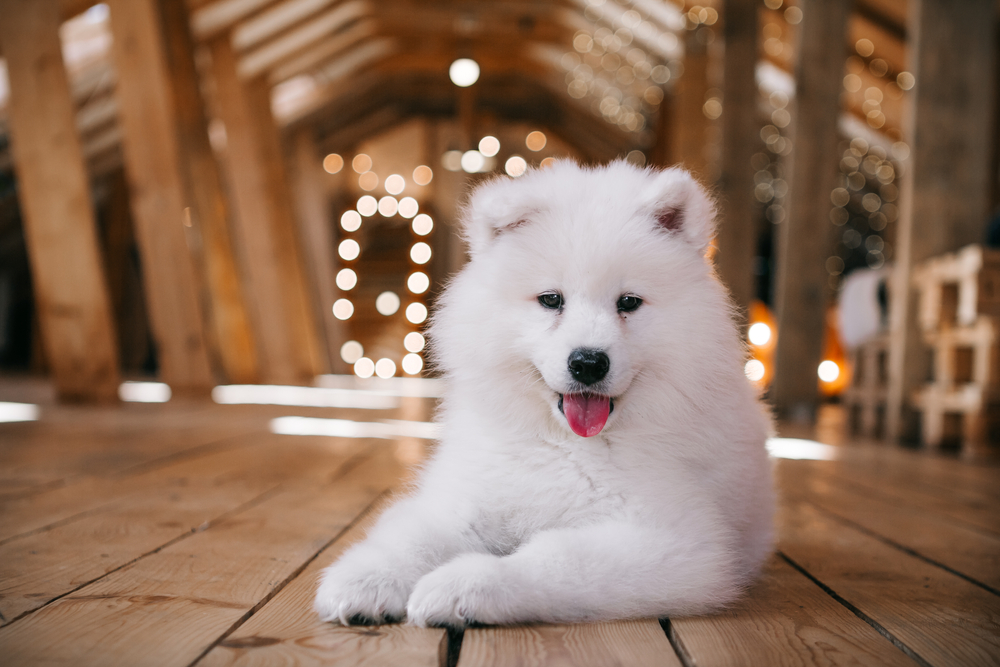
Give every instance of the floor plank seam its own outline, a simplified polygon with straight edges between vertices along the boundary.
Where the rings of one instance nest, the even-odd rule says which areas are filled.
[[[348,524],[339,531],[315,553],[305,561],[270,591],[248,611],[236,621],[189,664],[188,667],[193,667],[227,639],[303,572],[310,565],[345,534],[366,517],[392,489],[388,488],[382,491]]]
[[[79,477],[85,477],[82,475],[71,475],[66,477],[37,484],[30,487],[20,492],[16,492],[12,494],[6,495],[1,499],[5,502],[16,500],[21,500],[36,495],[61,488],[67,485],[69,481],[74,480]]]
[[[233,435],[228,435],[213,439],[208,442],[131,466],[110,474],[109,479],[118,479],[154,471],[180,461],[194,459],[207,455],[255,444],[256,438],[249,444],[229,443],[243,438],[250,439],[254,432],[249,432]]]
[[[908,510],[914,507],[883,493],[875,486],[871,486],[831,473],[830,477],[847,489],[862,495],[869,494],[874,495],[884,502],[897,508]],[[940,510],[918,507],[922,512],[930,512],[943,519],[959,524],[963,527],[993,538],[1000,537],[1000,532],[994,531],[956,517]]]
[[[684,667],[696,667],[696,662],[684,645],[681,639],[677,633],[669,618],[664,617],[659,619],[659,623],[675,653],[678,659]]]
[[[92,515],[101,513],[114,508],[118,504],[117,500],[78,513],[36,528],[1,539],[0,540],[0,546],[16,540],[25,538],[64,526]]]
[[[6,628],[23,618],[43,609],[60,600],[84,588],[101,580],[167,548],[226,520],[239,513],[252,508],[272,495],[280,489],[282,485],[278,484],[244,503],[194,528],[190,529],[153,549],[71,589],[50,599],[41,605],[23,612],[0,626]]]
[[[814,576],[782,551],[777,551],[778,555],[794,568],[824,591],[828,595],[870,626],[905,654],[923,667],[932,667],[932,665],[915,651],[894,635],[887,629],[849,601],[838,594],[831,588]]]
[[[465,628],[459,628],[447,627],[439,648],[439,663],[440,667],[457,667],[464,638]]]
[[[989,585],[959,571],[943,563],[925,555],[914,549],[906,546],[876,532],[848,518],[842,516],[810,500],[807,502],[821,512],[836,520],[907,554],[946,571],[958,577],[995,595],[1000,596],[1000,591]]]

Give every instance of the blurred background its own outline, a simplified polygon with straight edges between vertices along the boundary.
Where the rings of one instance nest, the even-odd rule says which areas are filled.
[[[809,424],[823,402],[840,402],[852,433],[878,438],[987,452],[1000,440],[1000,243],[998,155],[998,7],[996,0],[728,0],[694,3],[677,0],[113,0],[0,0],[0,363],[9,419],[24,418],[29,385],[69,402],[162,401],[235,385],[367,387],[434,375],[425,363],[423,328],[444,283],[467,259],[456,229],[462,199],[472,184],[501,173],[513,178],[558,159],[686,167],[719,197],[721,225],[710,256],[741,310],[750,358],[744,370],[785,420]]]

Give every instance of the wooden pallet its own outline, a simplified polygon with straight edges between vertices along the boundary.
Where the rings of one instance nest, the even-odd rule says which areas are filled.
[[[933,379],[913,393],[912,402],[921,413],[921,435],[923,443],[930,446],[960,446],[965,454],[976,455],[992,444],[1000,444],[1000,302],[1000,252],[971,244],[957,252],[931,259],[914,270],[913,283],[919,293],[918,321],[924,341],[933,354]]]
[[[853,368],[852,384],[843,393],[843,400],[848,409],[848,416],[851,435],[880,439],[884,436],[885,419],[888,385],[888,370],[889,338],[888,333],[882,332],[864,342],[851,352],[851,361]]]

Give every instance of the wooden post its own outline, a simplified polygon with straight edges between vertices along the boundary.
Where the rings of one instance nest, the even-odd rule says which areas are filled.
[[[676,152],[671,161],[688,170],[703,184],[709,185],[708,176],[709,167],[706,149],[709,122],[703,111],[707,91],[709,90],[708,77],[709,59],[707,45],[698,38],[698,30],[687,30],[685,34],[685,47],[684,70],[676,83],[672,117],[676,121],[672,130],[672,138],[668,143]]]
[[[906,138],[911,154],[904,163],[890,317],[891,336],[887,420],[887,439],[916,439],[917,415],[911,403],[911,391],[927,379],[930,360],[917,327],[917,297],[910,282],[913,266],[931,257],[973,243],[983,243],[989,211],[989,136],[996,119],[994,105],[996,4],[990,0],[970,0],[958,4],[942,0],[911,0],[908,31],[911,41],[908,50],[917,85],[909,92]]]
[[[176,121],[157,9],[153,0],[110,0],[110,20],[113,38],[112,50],[116,66],[120,121],[123,129],[123,148],[137,237],[143,262],[144,281],[154,337],[157,343],[162,380],[176,390],[203,391],[212,386],[213,380],[206,340],[195,265],[185,235],[186,209],[176,137]]]
[[[59,34],[60,19],[58,3],[33,0],[0,0],[0,44],[6,59],[11,93],[8,111],[19,194],[37,308],[46,356],[53,372],[57,391],[61,399],[104,400],[115,398],[118,384],[117,349],[107,288],[102,269],[94,215],[80,141],[76,133],[73,102],[63,62]]]
[[[322,169],[322,162],[316,151],[316,143],[311,131],[303,129],[296,133],[293,143],[294,157],[293,186],[304,257],[311,283],[315,288],[313,302],[316,320],[323,323],[325,365],[334,373],[349,373],[352,369],[340,359],[340,347],[345,340],[343,323],[332,315],[332,306],[338,295],[335,280],[336,263],[333,255],[334,241],[330,203],[324,177],[330,178]]]
[[[251,311],[261,343],[261,375],[268,382],[302,383],[311,381],[319,370],[316,330],[309,309],[305,281],[300,265],[299,254],[277,130],[270,112],[269,88],[264,80],[244,82],[238,78],[236,58],[227,34],[210,41],[218,113],[226,128],[227,143],[225,165],[233,195],[234,212],[238,225],[238,239],[242,244],[248,267],[249,296],[256,307]]]
[[[723,0],[723,34],[725,43],[722,127],[721,175],[718,189],[720,196],[720,222],[716,239],[718,249],[715,259],[720,278],[729,289],[744,318],[754,294],[755,277],[753,271],[753,260],[756,250],[754,181],[751,160],[758,142],[759,127],[757,107],[758,95],[755,77],[757,54],[757,2],[753,0]]]
[[[189,29],[190,19],[185,0],[159,0],[167,49],[167,57],[177,114],[177,139],[182,167],[181,172],[186,199],[190,207],[193,230],[200,240],[198,257],[207,290],[208,316],[213,347],[227,381],[237,383],[255,382],[258,378],[257,353],[243,294],[229,226],[229,209],[217,162],[208,139],[207,123],[194,56],[195,48]]]
[[[837,120],[841,110],[840,99],[845,62],[846,26],[851,4],[846,0],[806,0],[801,3],[803,19],[799,29],[798,57],[792,133],[793,149],[788,166],[790,188],[788,221],[778,228],[776,304],[778,323],[778,333],[772,397],[779,414],[796,419],[813,419],[818,401],[817,369],[822,356],[828,283],[825,261],[832,247],[832,226],[829,220],[830,194],[835,187],[839,160]]]

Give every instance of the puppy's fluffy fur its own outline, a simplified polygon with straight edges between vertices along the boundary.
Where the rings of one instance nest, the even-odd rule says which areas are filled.
[[[642,170],[621,162],[593,169],[563,162],[515,180],[497,179],[476,189],[464,215],[471,260],[445,291],[430,331],[437,362],[449,387],[439,417],[444,433],[415,490],[386,511],[367,537],[324,572],[314,606],[323,619],[344,622],[406,620],[417,625],[497,624],[530,621],[565,622],[704,613],[732,601],[754,577],[772,548],[772,486],[765,442],[771,423],[743,372],[744,354],[727,295],[704,256],[713,232],[714,211],[709,197],[686,172]],[[598,435],[583,438],[570,429],[560,398],[582,391],[612,397],[613,410]],[[570,354],[579,349],[604,351],[611,364],[605,378],[584,387],[566,365]],[[627,313],[619,307],[623,294],[641,298],[641,306]],[[548,308],[537,297],[558,293],[562,305]]]

